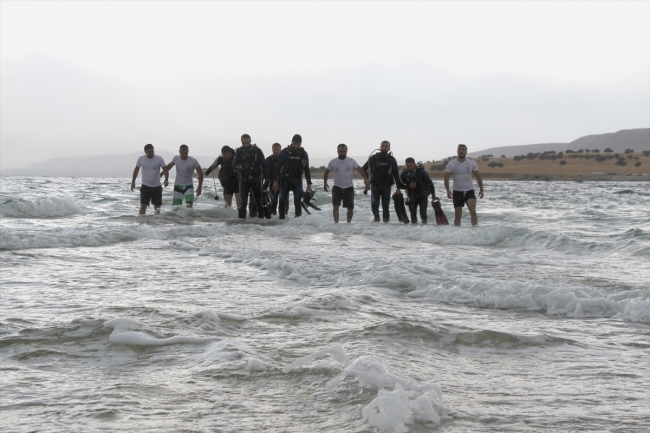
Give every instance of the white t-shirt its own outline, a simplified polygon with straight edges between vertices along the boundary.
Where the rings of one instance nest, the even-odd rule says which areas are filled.
[[[176,171],[175,185],[193,185],[193,174],[197,167],[201,166],[196,159],[190,156],[188,156],[186,160],[183,161],[179,155],[174,156],[172,161],[175,165]]]
[[[161,156],[155,155],[151,158],[149,158],[145,155],[143,155],[138,158],[136,166],[142,168],[141,172],[142,174],[142,184],[151,187],[156,187],[161,186],[160,175],[162,169],[166,164]]]
[[[338,158],[332,159],[326,168],[334,173],[334,185],[343,189],[353,186],[353,171],[359,166],[353,158],[347,157],[342,160]]]
[[[473,171],[478,171],[478,166],[472,159],[466,158],[465,162],[460,162],[456,159],[449,161],[446,167],[446,172],[452,173],[453,185],[451,190],[458,191],[468,191],[473,189],[472,174]]]

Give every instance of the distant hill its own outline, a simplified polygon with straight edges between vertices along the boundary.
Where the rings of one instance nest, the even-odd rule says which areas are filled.
[[[105,155],[86,157],[61,157],[11,170],[2,170],[1,175],[32,176],[73,177],[131,177],[138,157],[145,154],[142,151],[137,153],[117,155]],[[162,150],[156,150],[156,154],[161,156],[168,164],[177,153]],[[189,153],[198,160],[201,165],[207,167],[213,162],[214,158],[210,157],[197,156]]]
[[[138,157],[145,154],[142,152],[118,155],[106,155],[87,157],[60,157],[15,169],[3,170],[0,175],[11,176],[41,176],[64,177],[131,177]],[[310,166],[318,167],[327,165],[334,156],[325,158],[321,157],[310,158]],[[204,169],[211,165],[217,155],[213,157],[197,156],[190,153],[190,155],[195,157]],[[166,163],[169,163],[176,154],[165,150],[156,150],[156,154],[162,156]],[[363,166],[368,156],[350,156]]]
[[[497,157],[504,155],[507,157],[513,157],[517,155],[524,155],[530,152],[561,151],[565,151],[569,149],[576,151],[580,149],[597,149],[602,152],[605,148],[610,148],[616,152],[623,152],[627,149],[632,149],[637,152],[645,150],[650,150],[650,128],[639,128],[641,129],[622,130],[615,133],[610,133],[584,136],[569,143],[546,143],[523,145],[496,147],[468,153],[470,157],[478,157],[482,155],[493,155]]]
[[[61,157],[15,169],[1,170],[0,175],[7,176],[42,176],[65,177],[131,177],[137,158],[143,155],[142,151],[130,154],[94,156],[90,157]],[[623,152],[627,149],[632,149],[638,152],[645,150],[650,150],[650,128],[624,130],[614,133],[591,135],[579,138],[569,143],[547,143],[513,146],[496,147],[469,153],[470,158],[489,154],[499,157],[503,155],[511,157],[531,152],[560,151],[586,149],[597,149],[601,151],[608,147],[617,152]],[[317,167],[326,166],[330,160],[337,155],[333,154],[330,158],[315,154],[310,160],[310,166]],[[217,155],[209,157],[193,155],[205,169],[211,164]],[[170,162],[175,153],[163,150],[157,150],[156,154],[161,155],[166,162]],[[351,156],[362,166],[369,156]],[[404,161],[398,160],[400,164]]]

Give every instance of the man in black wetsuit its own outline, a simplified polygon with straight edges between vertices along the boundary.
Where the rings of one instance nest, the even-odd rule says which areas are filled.
[[[290,191],[293,191],[294,200],[295,216],[299,217],[302,213],[301,201],[303,193],[303,185],[302,180],[303,172],[307,183],[307,192],[312,193],[311,183],[312,184],[309,166],[309,160],[307,152],[301,146],[302,138],[299,134],[293,136],[291,145],[281,151],[280,156],[280,161],[276,168],[273,178],[273,191],[280,191],[279,196],[279,218],[284,219],[288,209],[288,196]]]
[[[417,208],[420,207],[420,216],[423,224],[427,224],[427,199],[430,194],[432,196],[432,200],[436,200],[435,192],[435,188],[431,179],[424,167],[416,164],[413,158],[406,158],[406,170],[403,171],[400,176],[401,181],[406,187],[407,194],[409,198],[409,208],[411,215],[411,221],[413,224],[417,223]]]
[[[374,222],[380,222],[379,211],[379,205],[381,200],[383,222],[388,223],[390,219],[390,212],[389,207],[391,196],[391,188],[393,184],[397,184],[396,194],[401,194],[400,188],[399,173],[397,162],[390,151],[390,143],[387,141],[382,141],[378,152],[371,156],[368,161],[364,164],[363,169],[367,174],[370,170],[369,177],[371,188],[371,207],[374,218]]]
[[[249,192],[253,192],[251,199],[255,201],[255,208],[259,218],[264,218],[262,198],[262,182],[269,183],[269,175],[263,152],[255,144],[251,145],[251,139],[248,134],[244,134],[241,138],[242,146],[235,151],[233,166],[239,177],[239,187],[242,200],[238,210],[238,214],[239,218],[245,219],[249,196]]]
[[[232,207],[232,195],[235,194],[237,208],[239,208],[240,203],[239,182],[237,174],[233,169],[233,149],[226,145],[222,147],[220,156],[207,169],[205,174],[206,176],[219,167],[221,167],[218,178],[223,189],[223,194],[226,207]]]
[[[275,179],[275,175],[276,169],[280,161],[281,145],[278,143],[274,143],[272,146],[272,155],[266,158],[266,163],[268,171],[272,179]],[[279,191],[275,191],[271,188],[268,192],[270,200],[270,211],[274,216],[277,212]]]

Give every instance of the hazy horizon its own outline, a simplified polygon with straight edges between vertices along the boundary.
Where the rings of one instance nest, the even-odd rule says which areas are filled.
[[[152,2],[148,3],[0,2],[0,171],[54,158],[139,152],[146,142],[171,152],[185,142],[196,155],[211,155],[223,145],[237,146],[244,132],[265,150],[275,141],[287,145],[294,133],[302,133],[304,147],[315,157],[332,156],[338,143],[347,143],[352,154],[365,155],[387,138],[395,151],[426,161],[454,154],[456,143],[466,143],[471,152],[494,147],[550,142],[569,142],[582,136],[650,126],[650,4],[646,2],[481,3],[473,2],[264,3]]]

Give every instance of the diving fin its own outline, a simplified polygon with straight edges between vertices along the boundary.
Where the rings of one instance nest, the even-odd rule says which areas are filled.
[[[435,216],[436,221],[437,225],[449,225],[449,223],[441,207],[440,200],[436,199],[432,201],[432,206],[434,210]]]
[[[398,220],[406,224],[411,223],[407,215],[404,200],[403,194],[396,194],[396,193],[392,196],[394,204],[394,207]]]
[[[271,219],[271,203],[268,189],[262,191],[262,202],[263,212],[264,218],[269,219]]]
[[[302,204],[301,202],[303,209],[308,212],[307,213],[311,215],[311,213],[307,210],[307,206],[311,207],[317,211],[321,211],[321,209],[316,206],[311,202],[314,198],[316,194],[315,192],[310,193],[308,192],[304,192],[302,198]]]

